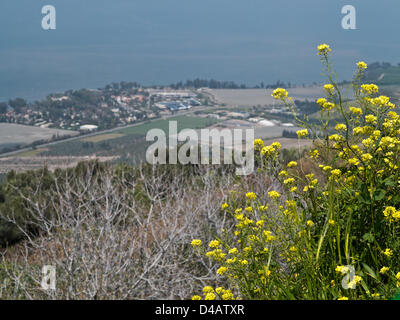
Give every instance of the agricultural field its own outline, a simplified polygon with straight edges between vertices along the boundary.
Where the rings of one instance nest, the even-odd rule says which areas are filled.
[[[209,91],[214,96],[218,103],[223,104],[234,107],[243,106],[269,105],[273,105],[277,103],[271,96],[273,90],[271,89],[265,90],[267,89],[217,89]],[[323,95],[323,88],[319,86],[314,86],[305,88],[301,87],[288,89],[291,96],[296,100],[304,101],[307,100],[315,100]]]
[[[144,139],[148,131],[155,128],[163,130],[168,134],[169,125],[169,121],[177,121],[178,132],[184,129],[198,129],[211,126],[219,122],[218,120],[191,116],[179,116],[164,120],[160,120],[142,124],[128,128],[123,129],[110,133],[97,135],[72,141],[63,142],[51,146],[39,155],[43,156],[50,157],[75,156],[93,156],[91,155],[106,157],[117,155],[117,161],[125,161],[129,163],[138,162],[144,159],[146,150],[152,142],[148,142]]]
[[[19,153],[18,152],[17,157],[21,158],[25,158],[36,157],[40,155],[40,154],[44,152],[49,151],[49,149],[47,148],[40,148],[36,149]]]
[[[36,141],[45,140],[49,140],[56,136],[73,136],[78,135],[78,132],[65,130],[46,128],[42,128],[38,127],[15,124],[4,123],[0,123],[0,151],[4,148],[13,146],[18,145],[28,145]]]
[[[198,129],[207,127],[212,125],[218,122],[218,121],[214,119],[197,117],[189,116],[178,116],[165,120],[161,120],[143,124],[143,125],[136,126],[118,131],[122,134],[135,135],[141,135],[145,136],[149,130],[154,129],[161,129],[167,133],[169,130],[169,121],[177,121],[178,132],[183,129]]]
[[[120,133],[112,133],[108,134],[102,134],[85,138],[81,139],[81,141],[86,142],[92,142],[96,143],[104,141],[106,141],[118,138],[124,136],[124,134]]]

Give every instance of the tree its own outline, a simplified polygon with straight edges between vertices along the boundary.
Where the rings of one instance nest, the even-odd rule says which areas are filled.
[[[7,103],[3,102],[0,102],[0,114],[5,114],[7,112],[8,108],[8,107]]]

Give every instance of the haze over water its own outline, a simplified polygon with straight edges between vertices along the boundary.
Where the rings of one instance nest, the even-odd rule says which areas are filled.
[[[349,78],[353,72],[355,62],[362,59],[368,62],[383,61],[400,63],[398,34],[400,30],[400,4],[398,0],[371,1],[287,0],[276,1],[264,0],[239,1],[235,0],[84,0],[1,0],[0,8],[0,101],[16,97],[21,97],[31,100],[42,98],[49,93],[82,88],[98,88],[114,81],[136,81],[146,85],[155,84],[165,84],[197,78],[228,80],[249,85],[273,83],[278,80],[300,84],[323,81],[321,65],[315,47],[322,42],[329,43],[334,51],[333,60],[341,79]],[[55,5],[57,12],[57,30],[44,32],[41,27],[41,8],[47,4]],[[341,8],[348,4],[355,5],[357,12],[357,30],[343,30],[341,26]]]

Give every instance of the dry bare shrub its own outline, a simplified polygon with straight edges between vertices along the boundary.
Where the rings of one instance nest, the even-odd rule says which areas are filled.
[[[138,174],[133,175],[107,167],[103,170],[98,170],[95,164],[89,164],[78,175],[64,170],[56,176],[53,190],[36,198],[37,190],[32,190],[30,195],[21,195],[31,218],[30,227],[35,226],[37,237],[30,232],[13,217],[13,212],[2,213],[10,222],[15,223],[27,239],[15,247],[2,253],[3,269],[0,273],[2,284],[5,280],[2,299],[185,299],[204,284],[216,281],[215,265],[207,259],[194,255],[189,245],[193,238],[200,238],[206,242],[217,236],[222,228],[232,228],[231,220],[219,207],[234,186],[232,173],[226,168],[209,166],[195,167],[189,175],[183,168],[176,167],[172,173],[164,168],[144,166],[138,169]],[[57,273],[57,289],[44,291],[40,286],[42,275],[41,270],[44,265],[56,266]]]

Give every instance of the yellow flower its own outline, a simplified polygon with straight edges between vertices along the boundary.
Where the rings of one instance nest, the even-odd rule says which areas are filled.
[[[205,294],[214,292],[214,290],[211,286],[207,286],[203,288],[203,293],[205,293]]]
[[[332,226],[336,225],[335,224],[335,221],[331,219],[327,222]]]
[[[224,209],[228,208],[230,206],[226,203],[225,203],[223,204],[222,204],[221,208]]]
[[[347,127],[345,124],[337,124],[335,127],[336,130],[339,131],[346,131]]]
[[[295,186],[291,188],[290,191],[290,192],[294,192],[297,191],[297,187]]]
[[[375,106],[380,107],[388,106],[392,108],[394,104],[390,103],[390,98],[386,96],[380,96],[375,98],[374,98],[369,101]]]
[[[312,220],[308,220],[307,222],[307,226],[309,227],[313,227],[314,226],[314,222]]]
[[[194,239],[191,244],[193,247],[201,246],[202,245],[202,241],[198,239]]]
[[[319,165],[321,166],[319,167],[323,169],[322,170],[326,172],[327,171],[332,170],[332,167],[330,166]]]
[[[344,275],[345,275],[349,272],[349,268],[344,266],[337,266],[335,270],[335,271]]]
[[[289,178],[283,181],[285,182],[282,183],[286,184],[290,184],[294,183],[295,179],[293,178]]]
[[[364,162],[371,160],[373,158],[371,154],[367,153],[366,153],[361,156],[363,161],[366,161]]]
[[[390,269],[389,267],[383,267],[380,269],[380,273],[382,274],[386,274]]]
[[[238,253],[238,249],[237,248],[233,248],[228,251],[230,255],[231,254],[237,254]]]
[[[363,70],[367,69],[367,64],[363,61],[361,61],[357,63],[357,67],[361,70]]]
[[[333,141],[340,142],[340,141],[344,141],[344,137],[340,135],[336,134],[332,134],[334,135],[329,136],[329,139]]]
[[[388,248],[382,253],[388,257],[392,257],[393,255],[393,251],[390,249]]]
[[[284,177],[288,176],[288,172],[284,170],[283,170],[277,175],[281,176],[285,176]]]
[[[308,134],[309,134],[307,129],[303,129],[305,130],[301,130],[297,131],[297,134],[298,138],[302,138],[303,137],[308,136]]]
[[[256,225],[260,227],[264,226],[264,223],[266,223],[262,220],[258,220],[260,221],[257,221]]]
[[[374,84],[364,84],[362,85],[361,86],[361,92],[366,94],[371,95],[377,93],[379,90],[378,86]]]
[[[375,124],[377,121],[377,117],[373,115],[369,114],[370,115],[366,115],[365,118],[366,122],[368,123]]]
[[[210,248],[218,248],[220,246],[220,242],[218,240],[214,240],[210,242],[209,245]]]
[[[221,267],[217,270],[217,274],[220,275],[222,275],[226,273],[227,269],[227,268],[223,266]]]
[[[271,197],[273,199],[277,199],[281,197],[280,193],[279,193],[275,191],[272,191],[268,192],[269,197]]]
[[[333,109],[335,106],[335,104],[331,102],[325,102],[322,107],[323,107],[324,110],[328,110],[328,111]]]
[[[255,139],[254,142],[254,147],[255,149],[259,149],[263,147],[264,145],[264,143],[262,139]]]
[[[396,275],[396,278],[399,282],[400,280],[400,273],[399,271]]]
[[[326,102],[327,104],[327,100],[325,98],[321,98],[317,100],[316,103],[320,105],[322,108]]]
[[[273,91],[272,96],[275,99],[283,99],[287,97],[288,96],[288,92],[284,89],[282,88],[278,88]]]
[[[281,143],[279,142],[274,142],[271,144],[271,148],[272,147],[277,150],[280,150],[281,148]]]
[[[264,236],[267,242],[271,242],[271,241],[275,240],[276,237],[274,236],[273,235],[271,231],[268,231],[264,230],[263,232],[263,236]]]
[[[352,158],[348,160],[348,163],[351,165],[355,165],[356,167],[359,163],[359,162],[357,158]]]
[[[234,299],[233,294],[230,290],[225,290],[224,294],[222,295],[222,299],[225,300],[232,300]]]
[[[297,162],[295,161],[290,161],[287,166],[289,168],[296,167],[297,166]]]
[[[240,260],[240,263],[244,266],[248,265],[248,261],[246,260]]]
[[[211,293],[207,293],[205,297],[205,300],[215,300],[216,296],[215,298],[215,294]]]
[[[339,177],[340,179],[341,174],[341,170],[337,169],[335,169],[331,171],[331,177],[330,175],[329,180],[333,180],[337,181],[338,179]]]
[[[334,86],[331,84],[326,84],[325,86],[324,84],[324,88],[329,94],[333,94],[334,92]]]
[[[362,115],[363,113],[361,108],[351,107],[349,107],[350,112],[355,115]]]
[[[215,291],[217,294],[221,294],[224,290],[224,288],[222,287],[217,287],[215,290]]]
[[[327,44],[320,44],[317,48],[318,50],[318,54],[321,55],[327,55],[331,50],[330,46]]]
[[[246,193],[246,198],[250,199],[248,200],[252,200],[256,199],[257,196],[256,195],[254,192],[248,192],[250,193]]]
[[[314,151],[313,149],[310,153],[310,158],[318,158],[319,156],[319,152],[316,148]]]
[[[192,300],[200,300],[203,298],[199,297],[201,296],[195,295],[192,297]]]
[[[344,297],[339,297],[338,300],[349,300],[348,297],[346,297],[342,296]]]
[[[258,207],[259,210],[263,212],[267,210],[268,209],[268,205],[264,205],[266,206],[262,205]]]

